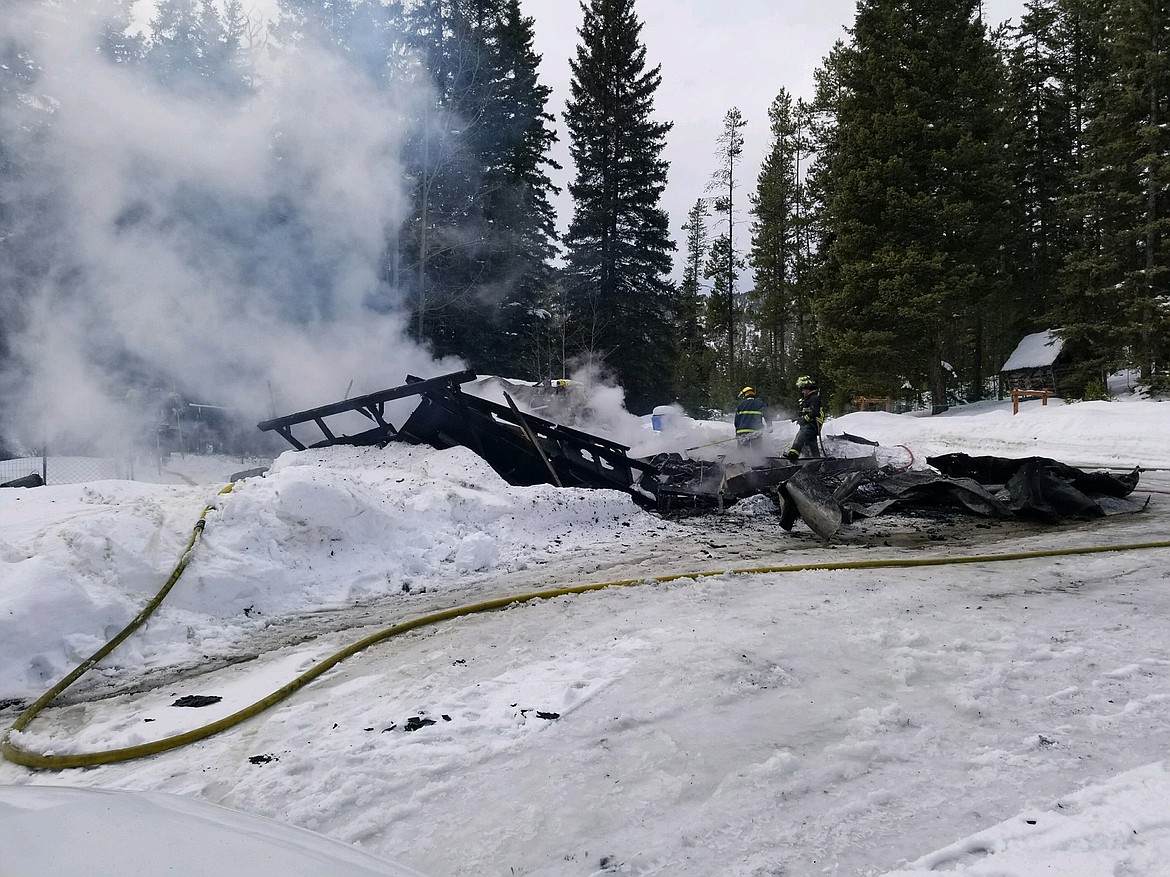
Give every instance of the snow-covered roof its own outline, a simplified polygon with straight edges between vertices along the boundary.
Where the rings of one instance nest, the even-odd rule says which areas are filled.
[[[1052,365],[1062,350],[1063,342],[1051,329],[1024,336],[1000,371],[1010,371],[1018,369],[1035,368]]]

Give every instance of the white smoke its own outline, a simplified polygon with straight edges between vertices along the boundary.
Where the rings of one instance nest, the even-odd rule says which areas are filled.
[[[437,362],[404,335],[404,315],[382,278],[385,243],[407,213],[406,182],[399,158],[406,129],[403,99],[385,93],[338,55],[303,45],[294,55],[275,56],[262,87],[246,100],[179,97],[131,66],[113,64],[94,49],[103,19],[92,2],[20,6],[0,27],[29,48],[40,68],[35,97],[53,108],[34,151],[29,130],[3,118],[3,135],[30,169],[15,205],[61,204],[61,270],[48,273],[27,304],[28,324],[13,342],[21,379],[6,394],[7,424],[23,426],[25,442],[67,443],[98,436],[124,439],[130,374],[146,374],[177,387],[192,400],[255,412],[257,420],[401,384],[408,373],[425,377],[461,368],[460,362]]]

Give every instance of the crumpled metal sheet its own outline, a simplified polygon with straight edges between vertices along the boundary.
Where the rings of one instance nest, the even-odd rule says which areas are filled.
[[[844,505],[852,512],[864,517],[872,517],[889,511],[928,508],[956,509],[980,516],[1002,518],[1011,516],[1012,511],[1002,500],[974,479],[961,477],[953,478],[925,470],[909,470],[904,472],[883,474],[856,489],[848,498],[841,498]]]
[[[947,477],[967,477],[994,492],[1014,516],[1053,521],[1094,518],[1140,510],[1145,504],[1128,498],[1138,484],[1140,470],[1117,475],[1104,471],[1087,472],[1049,458],[1035,457],[1016,459],[986,456],[973,457],[961,453],[928,458],[926,462]]]

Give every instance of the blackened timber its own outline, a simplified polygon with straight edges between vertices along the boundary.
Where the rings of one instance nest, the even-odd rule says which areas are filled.
[[[510,395],[503,393],[512,414],[547,468],[554,483],[557,487],[563,487],[558,475],[542,448],[537,438],[529,426]]]
[[[508,407],[448,387],[443,390],[425,393],[419,406],[399,431],[399,440],[424,442],[442,448],[462,445],[473,450],[510,484],[521,486],[550,483],[550,469],[564,487],[610,488],[627,492],[640,502],[654,499],[637,485],[644,473],[657,474],[653,465],[627,457],[627,446],[528,414],[520,421]],[[522,425],[528,425],[532,438],[525,433]]]
[[[638,501],[652,505],[655,497],[640,484],[644,475],[652,481],[658,471],[652,464],[628,458],[626,446],[504,406],[461,391],[459,386],[477,377],[471,370],[425,380],[409,375],[402,386],[269,420],[257,425],[262,430],[278,432],[297,450],[335,445],[384,445],[391,440],[428,444],[441,449],[463,445],[476,453],[510,484],[521,486],[550,483],[560,486],[618,489],[629,493]],[[341,435],[325,421],[330,417],[356,411],[378,424],[372,429],[355,435]],[[421,402],[398,430],[385,420],[385,401],[418,395]],[[325,438],[308,446],[293,434],[293,426],[313,423]]]
[[[407,383],[401,386],[353,398],[258,423],[259,430],[277,432],[297,450],[304,450],[308,447],[322,447],[337,444],[364,445],[383,444],[396,436],[397,430],[384,418],[385,402],[433,391],[457,387],[461,384],[476,379],[477,375],[470,369],[424,380],[408,376]],[[378,424],[373,429],[354,435],[336,436],[326,424],[325,418],[348,412],[358,412]],[[314,423],[324,436],[324,440],[307,445],[294,436],[292,427],[307,423]]]

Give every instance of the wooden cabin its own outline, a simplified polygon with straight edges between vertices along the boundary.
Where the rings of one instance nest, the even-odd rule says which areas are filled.
[[[1059,376],[1062,364],[1063,342],[1051,329],[1024,336],[999,372],[1001,395],[1008,395],[1014,390],[1048,391],[1057,396],[1061,395]]]

